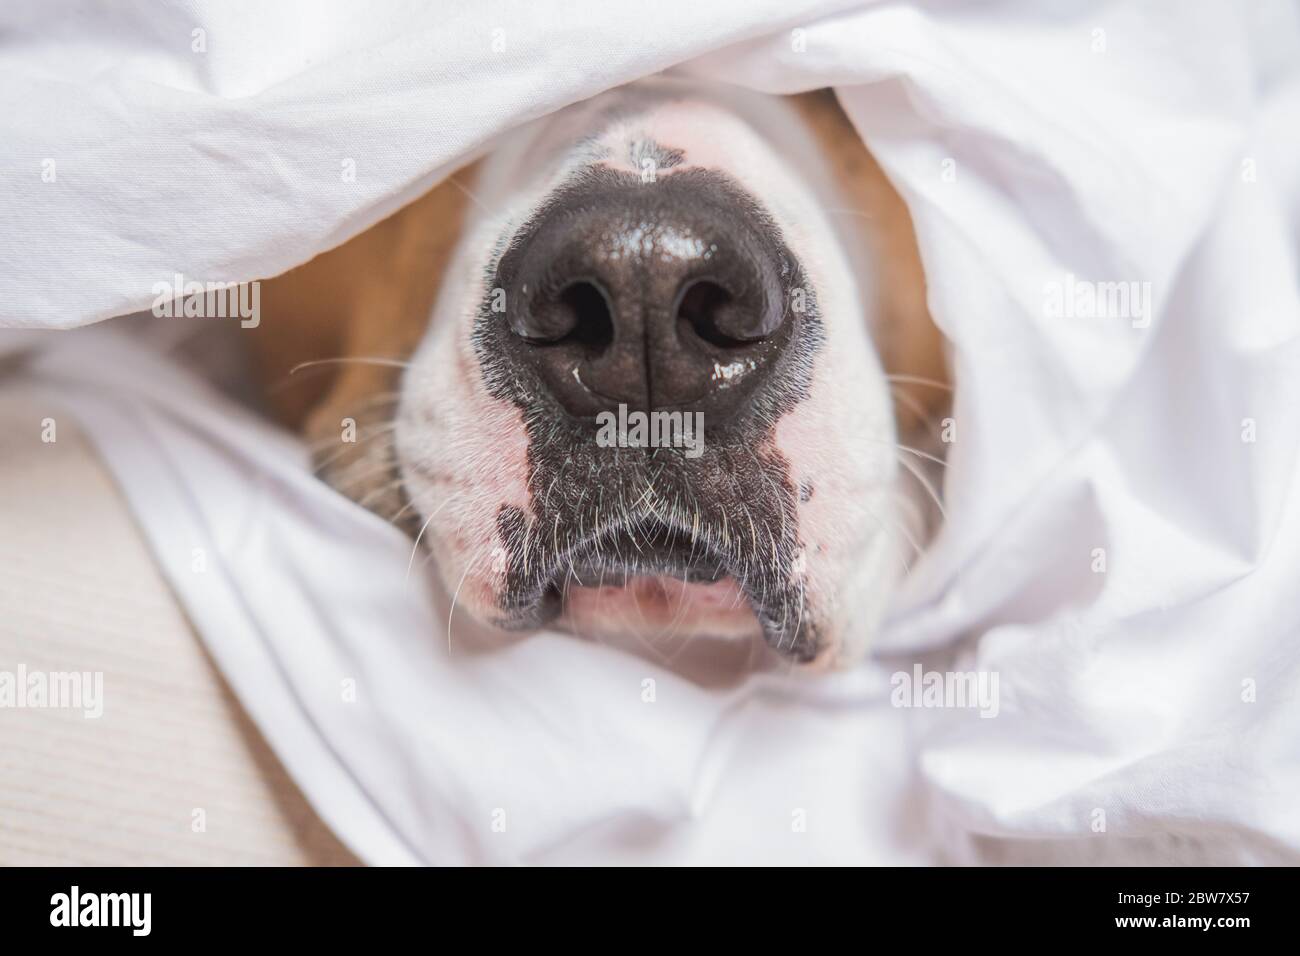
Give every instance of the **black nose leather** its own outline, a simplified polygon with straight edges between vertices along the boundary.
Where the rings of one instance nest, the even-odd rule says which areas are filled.
[[[556,196],[521,233],[498,265],[497,282],[505,297],[505,319],[510,329],[508,362],[531,377],[571,416],[585,418],[624,403],[629,409],[699,411],[715,423],[744,413],[767,377],[777,373],[789,333],[790,261],[769,218],[743,192],[710,176],[680,172],[649,183],[628,175],[599,175]]]

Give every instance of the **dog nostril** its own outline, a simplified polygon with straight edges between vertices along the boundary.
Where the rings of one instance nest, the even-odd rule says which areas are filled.
[[[541,296],[521,321],[510,323],[515,332],[532,345],[551,345],[563,342],[579,344],[594,352],[604,351],[613,341],[613,320],[607,296],[598,284],[590,280],[580,280],[567,284],[556,297]]]
[[[589,280],[570,283],[560,295],[560,302],[573,318],[573,326],[567,338],[596,352],[602,351],[612,343],[614,330],[610,306],[607,296],[598,284]]]
[[[774,321],[766,302],[755,303],[737,299],[729,290],[717,282],[709,279],[702,279],[690,283],[680,294],[677,317],[689,325],[700,338],[716,347],[735,348],[762,340],[772,334],[780,324],[780,314],[776,315]]]

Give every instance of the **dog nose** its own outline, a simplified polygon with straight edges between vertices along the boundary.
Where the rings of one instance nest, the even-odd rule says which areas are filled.
[[[543,388],[568,414],[582,419],[623,404],[630,409],[702,411],[707,426],[743,413],[764,381],[777,372],[789,335],[787,294],[792,268],[771,220],[740,192],[680,173],[647,184],[630,177],[566,192],[548,204],[502,259],[497,273],[510,331],[509,359],[532,370]]]

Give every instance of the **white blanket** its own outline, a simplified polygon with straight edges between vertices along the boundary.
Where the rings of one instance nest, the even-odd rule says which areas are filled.
[[[79,415],[119,478],[174,589],[243,702],[322,815],[363,858],[376,862],[1300,862],[1300,265],[1300,16],[1290,3],[1097,3],[1063,14],[1029,0],[979,5],[756,0],[567,3],[361,4],[202,3],[98,9],[31,0],[0,8],[0,322],[69,327],[149,307],[160,279],[245,280],[273,275],[369,227],[510,126],[611,86],[669,67],[779,93],[832,85],[913,212],[937,320],[952,341],[958,386],[943,535],[914,570],[870,662],[848,673],[810,679],[760,672],[723,683],[559,634],[496,645],[459,620],[448,634],[448,600],[407,569],[411,543],[311,478],[301,449],[156,353],[151,338],[111,329],[0,340],[28,361],[0,363]],[[999,677],[996,717],[969,709],[900,707],[893,674],[976,669]]]

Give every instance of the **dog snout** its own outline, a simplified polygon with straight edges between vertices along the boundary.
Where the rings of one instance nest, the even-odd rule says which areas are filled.
[[[787,318],[789,260],[754,203],[705,177],[672,176],[647,184],[631,176],[599,179],[596,184],[568,191],[549,204],[503,257],[499,271],[510,332],[508,355],[519,371],[533,374],[538,384],[568,415],[584,419],[622,404],[631,409],[699,411],[715,424],[744,413],[756,388],[777,371],[789,334]]]

